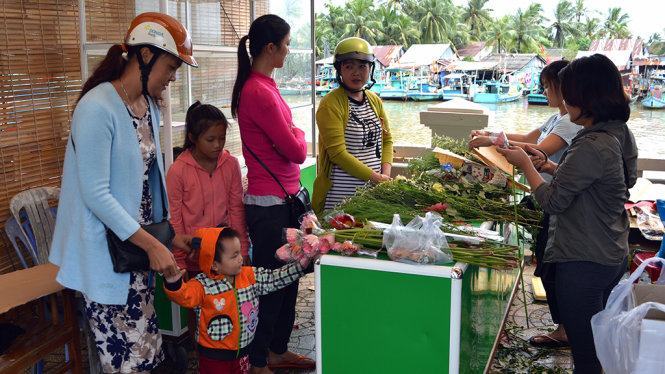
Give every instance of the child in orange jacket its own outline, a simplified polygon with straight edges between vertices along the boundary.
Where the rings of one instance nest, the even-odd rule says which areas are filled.
[[[204,228],[196,231],[195,237],[201,238],[199,264],[202,272],[187,282],[182,282],[182,277],[186,270],[182,270],[179,275],[165,279],[164,287],[168,297],[177,304],[189,308],[194,308],[197,318],[196,338],[199,354],[199,373],[247,373],[249,364],[247,359],[248,347],[252,340],[258,324],[259,296],[284,288],[304,275],[304,270],[309,263],[308,259],[288,264],[276,270],[243,266],[239,234],[231,228]]]

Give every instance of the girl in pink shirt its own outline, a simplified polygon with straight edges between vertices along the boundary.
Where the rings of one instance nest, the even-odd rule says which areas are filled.
[[[294,225],[284,199],[285,191],[292,195],[299,190],[300,168],[306,157],[307,149],[304,133],[293,124],[291,110],[280,94],[277,86],[271,76],[275,68],[281,68],[289,51],[290,27],[281,17],[269,14],[260,17],[252,22],[248,35],[241,38],[238,49],[238,71],[232,98],[232,113],[238,120],[243,146],[243,153],[248,171],[248,190],[244,199],[250,238],[252,242],[252,265],[274,270],[284,265],[275,256],[276,250],[284,243],[283,229]],[[272,373],[271,369],[284,368],[312,369],[316,365],[312,359],[290,352],[287,348],[295,318],[295,309],[298,287],[297,281],[288,287],[260,298],[259,321],[249,355],[252,374]],[[249,41],[249,56],[247,52],[247,41]],[[261,160],[266,167],[265,169],[257,159]],[[274,179],[266,169],[275,175]]]
[[[188,108],[186,119],[186,136],[182,152],[175,161],[168,171],[166,180],[171,218],[171,222],[177,234],[193,234],[197,229],[205,227],[230,226],[239,233],[242,253],[248,264],[248,250],[249,244],[247,235],[240,168],[238,160],[224,149],[228,122],[223,113],[213,105],[203,104],[197,101]],[[180,268],[187,268],[190,274],[200,272],[198,265],[198,254],[194,251],[189,256],[187,251],[173,247],[173,253]]]

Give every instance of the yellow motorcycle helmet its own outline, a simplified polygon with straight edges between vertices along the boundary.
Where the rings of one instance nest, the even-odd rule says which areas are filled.
[[[344,39],[338,43],[335,49],[333,64],[347,60],[354,59],[371,62],[375,61],[373,50],[369,43],[363,39],[358,37],[350,37]]]
[[[336,77],[339,84],[348,91],[361,91],[365,89],[370,89],[375,84],[374,73],[375,66],[374,63],[376,59],[371,45],[364,39],[357,37],[349,37],[340,41],[337,45],[334,51],[333,65],[336,70]],[[341,62],[352,59],[371,62],[370,79],[372,81],[361,90],[351,90],[343,82],[339,73],[341,65]]]

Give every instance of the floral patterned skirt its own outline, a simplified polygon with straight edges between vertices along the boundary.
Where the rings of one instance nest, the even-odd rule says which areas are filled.
[[[130,286],[127,304],[123,305],[109,305],[96,303],[85,298],[86,308],[86,314],[94,337],[102,368],[105,373],[125,373],[149,371],[155,368],[165,358],[161,349],[162,341],[158,328],[154,305],[154,285],[149,283],[154,279],[149,272],[131,272],[130,277]]]

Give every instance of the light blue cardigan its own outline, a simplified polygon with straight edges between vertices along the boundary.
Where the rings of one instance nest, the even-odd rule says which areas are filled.
[[[139,229],[138,219],[142,192],[143,161],[132,120],[122,100],[111,83],[106,82],[99,85],[88,92],[77,104],[71,124],[71,132],[75,145],[73,150],[71,139],[67,144],[56,225],[50,252],[49,261],[61,267],[55,279],[64,286],[82,292],[90,300],[104,304],[127,304],[129,273],[114,273],[105,235],[105,225],[118,235],[124,241]],[[153,168],[149,178],[152,196],[154,222],[161,222],[163,213],[161,193],[165,190],[164,169],[159,140],[159,108],[150,100],[152,123],[155,136],[158,170]]]

